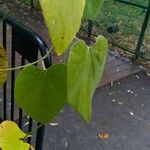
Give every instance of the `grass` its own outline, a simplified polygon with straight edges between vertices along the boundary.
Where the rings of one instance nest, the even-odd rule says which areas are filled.
[[[105,2],[102,10],[99,14],[95,21],[95,23],[93,33],[97,35],[99,34],[103,34],[104,35],[111,41],[131,51],[134,51],[138,40],[141,29],[142,24],[144,20],[145,14],[145,10],[135,7],[125,4],[120,3],[113,0],[105,0]],[[145,56],[150,58],[150,22],[148,28],[149,29],[147,29],[143,43],[142,50],[142,52],[146,54]],[[108,33],[106,29],[111,26],[113,26],[114,25],[118,25],[119,27],[119,32],[114,33],[112,34]],[[148,0],[129,0],[127,1],[133,2],[147,6],[148,4]],[[87,23],[85,20],[84,22],[84,26],[86,29],[87,25]]]
[[[105,2],[101,12],[99,13],[97,18],[96,18],[94,27],[93,32],[93,33],[97,35],[102,34],[106,36],[111,42],[116,43],[122,47],[129,50],[130,51],[135,51],[136,47],[139,37],[143,21],[144,21],[145,14],[145,10],[135,7],[112,0],[105,0]],[[147,29],[141,50],[145,55],[146,58],[150,59],[150,22],[148,28],[149,29]],[[113,26],[114,25],[118,25],[119,27],[119,32],[114,33],[112,34],[108,33],[106,29],[111,26]],[[141,4],[145,6],[147,6],[149,1],[147,0],[126,0],[134,3]],[[82,25],[83,25],[86,30],[88,24],[87,20],[84,20]],[[32,0],[16,0],[19,1],[24,2],[29,5],[31,1]]]

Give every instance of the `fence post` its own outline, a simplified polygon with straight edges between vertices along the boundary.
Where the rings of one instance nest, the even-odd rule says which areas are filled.
[[[31,8],[34,8],[34,4],[33,0],[31,0],[30,3]]]
[[[43,145],[44,137],[45,126],[44,125],[37,130],[36,143],[35,149],[38,150],[42,150],[43,149]],[[41,125],[39,122],[37,126]]]
[[[148,26],[150,15],[150,0],[149,2],[148,9],[147,9],[145,17],[141,30],[140,36],[136,47],[135,52],[133,59],[133,61],[135,61],[139,58],[141,51],[140,53],[141,48],[144,38],[146,30]]]
[[[94,23],[92,20],[89,20],[88,23],[88,37],[91,37],[92,33],[92,31]]]

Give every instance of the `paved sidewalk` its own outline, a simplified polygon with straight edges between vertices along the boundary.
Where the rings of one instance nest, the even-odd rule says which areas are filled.
[[[44,150],[150,150],[150,77],[144,73],[141,73],[134,75],[115,83],[114,86],[107,85],[98,89],[95,94],[93,104],[93,116],[92,120],[90,124],[85,124],[79,116],[75,113],[70,108],[66,107],[60,115],[55,121],[59,125],[56,124],[47,126],[45,139]],[[106,133],[111,135],[108,139],[99,139],[97,135],[100,133]]]

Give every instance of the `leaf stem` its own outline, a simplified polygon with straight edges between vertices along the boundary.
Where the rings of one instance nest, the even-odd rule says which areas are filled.
[[[22,68],[30,66],[35,64],[39,62],[44,60],[44,59],[48,57],[52,49],[52,46],[49,51],[48,51],[46,55],[36,61],[25,65],[12,68],[0,69],[0,72],[12,71],[15,70],[22,69]]]
[[[38,129],[44,125],[45,124],[41,124],[35,128],[24,137],[23,139],[25,139],[31,136],[32,136],[32,134],[38,130]]]

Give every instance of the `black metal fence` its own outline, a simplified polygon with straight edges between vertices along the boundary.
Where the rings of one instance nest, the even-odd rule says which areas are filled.
[[[103,6],[106,7],[109,2],[115,7],[113,7],[109,9],[110,5],[106,8],[104,8],[104,14],[102,11],[102,14],[94,21],[88,20],[88,24],[86,19],[85,21],[84,19],[82,29],[87,32],[89,37],[92,35],[96,36],[99,34],[104,34],[109,40],[109,42],[118,47],[126,51],[130,51],[133,55],[133,60],[135,61],[139,58],[141,57],[147,60],[150,60],[150,37],[149,32],[145,41],[147,40],[148,42],[144,44],[144,38],[146,33],[147,32],[145,31],[150,32],[148,29],[150,28],[149,22],[150,14],[150,1],[145,2],[145,5],[140,3],[136,3],[135,1],[125,0],[109,0],[104,2],[108,3],[107,4]],[[106,20],[110,17],[118,17],[116,16],[111,16],[114,15],[109,12],[113,12],[115,13],[117,12],[125,16],[121,17],[125,20],[122,20],[120,18],[116,18],[113,20],[117,20],[113,25],[109,22]],[[135,25],[129,26],[129,22],[131,21],[135,21],[140,16],[139,21],[140,22],[137,26],[138,34],[134,33],[134,37],[132,34],[130,39],[129,35],[134,29],[136,25],[136,21]],[[120,13],[120,12],[128,7],[132,7],[133,13],[130,13],[130,15],[126,16],[127,12],[126,11],[125,15]],[[128,28],[128,32],[131,32],[124,35],[122,33],[122,26],[117,24],[121,24],[122,21],[124,21],[124,24],[125,28]],[[112,9],[114,10],[109,10]],[[131,16],[134,15],[133,17]],[[107,16],[106,18],[104,17]],[[103,19],[98,19],[101,18]]]
[[[33,62],[37,60],[39,55],[42,57],[47,54],[48,48],[47,46],[40,36],[30,30],[13,19],[5,15],[4,13],[0,12],[0,19],[2,19],[0,26],[0,39],[3,44],[4,47],[9,55],[8,54],[10,61],[10,65],[11,67],[15,67],[15,65],[24,65],[24,64],[29,62]],[[35,123],[37,122],[33,121],[31,117],[27,117],[22,110],[15,105],[14,92],[14,86],[16,74],[19,73],[16,71],[11,71],[8,76],[8,79],[4,85],[3,89],[0,89],[0,99],[3,99],[0,103],[0,110],[2,110],[0,117],[1,121],[6,120],[11,120],[17,122],[20,128],[24,130],[29,133],[31,132],[32,128],[40,125],[40,123]],[[44,126],[42,126],[42,127],[38,129],[36,135],[35,134],[35,139],[29,138],[27,140],[28,143],[33,143],[34,146],[35,144],[35,149],[38,150],[42,150],[43,143],[44,137]],[[44,60],[44,64],[47,69],[52,64],[50,56]],[[24,125],[26,122],[26,126]],[[32,142],[35,141],[35,143]]]

